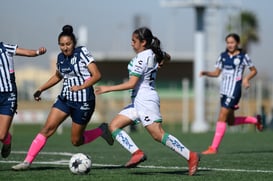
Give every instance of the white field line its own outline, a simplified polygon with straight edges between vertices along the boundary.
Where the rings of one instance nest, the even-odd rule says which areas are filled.
[[[199,167],[199,170],[221,171],[222,172],[238,172],[257,173],[273,173],[273,170],[254,170],[240,169],[220,168],[219,168]],[[140,164],[139,168],[156,169],[165,169],[182,170],[186,170],[189,168],[187,167],[167,166],[163,166],[147,165],[141,166]],[[50,165],[68,165],[69,161],[70,160],[60,160],[56,161],[51,161],[33,162],[33,164]],[[76,153],[62,152],[41,152],[38,154],[48,155],[52,155],[71,156]],[[122,165],[106,164],[100,164],[92,163],[93,166],[100,167],[119,167]],[[0,160],[0,163],[20,163],[20,161],[2,160]],[[25,154],[28,152],[22,151],[12,151],[13,154]]]

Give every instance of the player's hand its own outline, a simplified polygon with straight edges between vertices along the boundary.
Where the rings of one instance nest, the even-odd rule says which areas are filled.
[[[82,89],[81,86],[72,86],[70,89],[70,91],[74,92],[78,91]]]
[[[248,79],[243,79],[243,83],[242,83],[244,88],[247,89],[250,87],[250,84]]]
[[[38,55],[42,55],[46,53],[47,51],[48,50],[44,47],[41,47],[37,50],[38,54]]]
[[[95,89],[95,94],[100,95],[98,94],[102,94],[108,92],[108,88],[107,90],[108,86],[96,86]]]
[[[206,71],[201,71],[199,75],[200,77],[205,76],[206,76]]]
[[[35,100],[38,101],[42,100],[41,99],[40,94],[41,96],[42,91],[41,90],[37,90],[33,95]]]

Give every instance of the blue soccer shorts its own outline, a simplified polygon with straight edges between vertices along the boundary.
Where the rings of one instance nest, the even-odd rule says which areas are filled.
[[[16,114],[17,106],[17,93],[15,92],[0,92],[0,114],[5,115],[14,116],[15,112]]]
[[[68,114],[72,119],[72,121],[78,124],[83,125],[87,125],[90,120],[95,108],[95,100],[93,100],[85,102],[77,102],[66,100],[64,100],[59,97],[58,97],[56,101],[52,106]]]

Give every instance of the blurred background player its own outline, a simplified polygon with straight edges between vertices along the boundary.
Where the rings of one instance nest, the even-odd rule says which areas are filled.
[[[216,69],[210,72],[208,71],[201,71],[200,76],[217,77],[222,74],[220,91],[221,97],[221,107],[212,144],[209,146],[208,150],[202,152],[202,154],[217,154],[218,149],[226,130],[226,123],[231,126],[239,125],[244,124],[254,124],[259,131],[263,131],[263,126],[261,122],[261,117],[258,115],[255,117],[246,116],[248,117],[235,117],[234,111],[239,108],[238,104],[241,97],[242,86],[246,89],[250,87],[250,81],[257,73],[256,69],[248,55],[242,51],[239,47],[240,39],[239,35],[233,33],[226,36],[226,51],[221,54],[216,64]],[[244,77],[243,75],[245,67],[249,67],[250,73]]]
[[[33,94],[36,101],[41,100],[40,96],[42,92],[50,88],[58,83],[63,79],[63,86],[61,92],[53,106],[48,116],[46,123],[33,141],[30,147],[24,162],[12,167],[13,170],[23,170],[28,169],[33,161],[46,143],[48,138],[53,135],[60,124],[70,115],[72,119],[71,141],[74,146],[79,146],[88,143],[101,136],[111,145],[113,144],[113,139],[106,123],[101,124],[99,128],[85,131],[87,125],[90,120],[95,108],[95,97],[93,87],[94,84],[100,80],[101,76],[100,72],[94,61],[94,59],[86,47],[76,47],[76,38],[73,32],[73,28],[69,25],[65,25],[62,32],[59,35],[58,42],[61,52],[58,56],[57,61],[57,69],[55,74]]]
[[[122,128],[134,123],[134,121],[140,121],[142,124],[154,139],[173,150],[188,161],[189,171],[189,175],[193,175],[196,173],[199,161],[199,157],[198,154],[187,149],[178,139],[164,131],[162,127],[162,119],[160,111],[160,103],[158,94],[155,88],[155,81],[158,67],[163,65],[163,61],[169,61],[170,57],[167,53],[163,52],[160,47],[160,42],[152,33],[148,28],[143,27],[135,30],[132,35],[132,46],[137,55],[128,63],[129,76],[129,80],[121,84],[110,86],[99,86],[95,88],[95,92],[98,94],[114,91],[128,90],[132,89],[132,95],[131,93],[132,102],[119,113],[110,123],[109,128],[112,133],[112,136],[127,150],[132,154],[131,159],[124,166],[128,168],[136,167],[140,163],[147,159],[143,151],[138,148],[131,138]]]
[[[4,158],[8,157],[11,151],[11,141],[12,137],[9,131],[13,118],[17,108],[17,89],[15,79],[14,61],[13,57],[14,55],[30,57],[34,57],[46,53],[46,48],[42,47],[37,50],[32,50],[20,48],[16,45],[11,45],[0,42],[0,55],[1,53],[0,60],[0,139],[3,144],[1,151],[1,156]]]

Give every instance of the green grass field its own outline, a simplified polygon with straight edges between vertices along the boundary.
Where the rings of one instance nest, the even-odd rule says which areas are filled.
[[[190,180],[244,180],[248,181],[253,180],[273,180],[273,143],[272,139],[273,135],[273,131],[266,131],[262,133],[253,132],[243,133],[234,133],[228,132],[225,136],[218,154],[216,155],[202,156],[198,173],[192,177],[188,176],[187,167],[187,162],[172,151],[153,140],[141,126],[138,132],[130,134],[140,148],[146,152],[148,159],[137,168],[130,169],[122,168],[122,165],[130,158],[130,154],[126,151],[117,143],[112,146],[108,146],[104,140],[100,138],[90,144],[79,147],[73,147],[70,143],[70,127],[65,127],[62,135],[56,134],[49,139],[45,147],[32,165],[30,170],[19,172],[11,171],[11,166],[23,160],[30,144],[41,127],[40,125],[15,125],[13,128],[13,139],[12,152],[8,159],[0,159],[0,180],[19,180],[23,181],[52,180],[112,180],[110,181],[120,180],[133,181],[138,180],[161,181]],[[207,148],[210,143],[213,136],[213,132],[202,134],[182,134],[178,125],[165,125],[164,129],[177,137],[189,148],[199,152]],[[71,154],[78,152],[86,153],[91,156],[93,165],[90,174],[86,175],[72,175],[67,167]],[[97,126],[90,124],[89,128]]]

